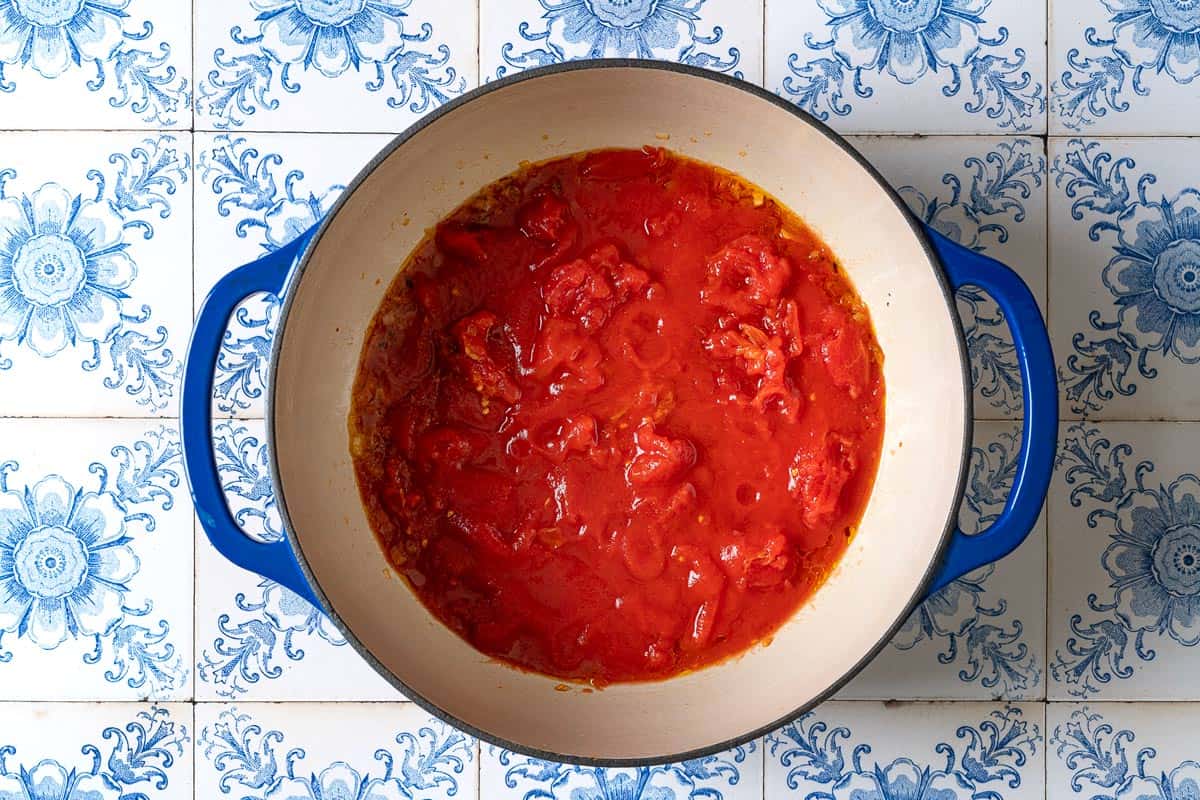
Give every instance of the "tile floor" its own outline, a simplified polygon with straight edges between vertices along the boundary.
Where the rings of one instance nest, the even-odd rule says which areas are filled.
[[[1200,637],[1200,480],[1194,475],[1200,435],[1200,167],[1200,21],[1200,4],[1182,0],[238,0],[0,0],[0,798],[525,798],[655,800],[807,797],[838,800],[1192,797],[1199,793]],[[1048,312],[1061,383],[1060,460],[1040,526],[1013,556],[954,583],[923,604],[872,666],[815,713],[734,752],[652,770],[589,770],[539,762],[480,743],[425,715],[370,672],[319,613],[285,590],[224,562],[196,527],[179,458],[177,389],[193,311],[225,271],[281,246],[325,213],[344,185],[389,136],[466,89],[518,70],[590,54],[676,59],[764,85],[853,138],[924,221],[1019,270]],[[247,301],[226,339],[216,371],[214,443],[231,507],[251,535],[270,541],[281,535],[263,455],[263,377],[278,301],[266,294]],[[977,433],[963,527],[978,531],[1001,506],[1011,475],[1022,402],[1004,321],[987,296],[966,289],[957,298],[972,357]],[[76,599],[60,600],[13,564],[35,521],[56,518],[89,563]],[[84,273],[67,305],[32,296],[13,280],[19,249],[36,231],[54,231]]]

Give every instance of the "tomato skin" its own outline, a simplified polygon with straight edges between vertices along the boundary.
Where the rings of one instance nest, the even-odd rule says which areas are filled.
[[[390,287],[367,335],[352,396],[354,463],[365,508],[385,555],[431,612],[480,651],[514,666],[601,688],[609,683],[665,678],[720,661],[770,637],[819,586],[844,551],[869,497],[882,439],[884,394],[879,350],[865,309],[821,242],[781,205],[727,173],[652,147],[593,152],[525,168],[473,198],[439,224]]]

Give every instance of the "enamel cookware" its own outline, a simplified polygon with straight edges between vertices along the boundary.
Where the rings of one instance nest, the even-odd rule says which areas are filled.
[[[802,111],[757,87],[699,69],[645,60],[558,64],[490,83],[432,112],[393,141],[361,172],[323,222],[281,249],[231,272],[216,285],[200,312],[187,360],[182,407],[186,467],[199,518],[213,545],[232,561],[279,583],[321,607],[363,657],[408,697],[455,725],[494,743],[552,760],[612,765],[680,760],[729,748],[787,722],[828,696],[865,665],[922,598],[957,577],[1007,554],[1025,538],[1039,514],[1050,475],[1057,427],[1055,373],[1044,323],[1030,291],[1012,271],[921,226],[872,167],[841,138]],[[347,441],[350,393],[367,325],[400,265],[430,227],[480,188],[530,162],[603,147],[639,147],[649,142],[724,167],[763,187],[801,216],[829,244],[869,308],[884,355],[886,414],[883,456],[862,525],[829,580],[768,643],[724,663],[665,681],[611,686],[600,691],[556,690],[560,681],[516,670],[484,657],[434,619],[389,567],[361,508]],[[213,368],[226,322],[240,300],[263,290],[283,297],[271,365],[266,416],[274,491],[288,536],[282,543],[260,543],[241,534],[222,497],[210,434]],[[972,398],[967,357],[952,294],[965,283],[990,291],[1011,327],[1024,386],[1023,435],[1011,495],[1001,517],[984,533],[968,537],[955,527],[971,442]]]

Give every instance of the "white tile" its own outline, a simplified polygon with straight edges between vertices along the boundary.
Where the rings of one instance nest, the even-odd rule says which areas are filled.
[[[1085,422],[1063,427],[1059,463],[1049,496],[1049,692],[1051,699],[1168,700],[1200,699],[1200,543],[1200,483],[1195,476],[1195,455],[1200,444],[1200,424]]]
[[[0,712],[0,796],[7,798],[95,798],[140,797],[149,800],[190,800],[193,796],[193,707],[187,704],[141,705],[126,703],[5,704]]]
[[[1054,138],[1051,142],[1050,255],[1051,338],[1059,364],[1063,416],[1099,419],[1200,419],[1200,394],[1193,389],[1200,372],[1200,245],[1195,244],[1200,221],[1200,139],[1083,140]]]
[[[840,699],[1039,699],[1045,697],[1046,650],[1045,645],[1046,557],[1045,516],[1015,553],[949,584],[915,610],[895,638],[864,671],[837,694]],[[989,518],[999,514],[1010,490],[1021,435],[1017,425],[1005,422],[977,422],[967,496],[958,516],[963,530],[974,533],[988,526]]]
[[[145,420],[1,420],[0,429],[0,564],[10,565],[0,579],[0,699],[81,700],[183,699],[191,696],[192,597],[187,588],[193,573],[192,508],[184,486],[178,436],[173,427]]]
[[[369,3],[297,3],[292,0],[205,0],[195,19],[196,128],[200,130],[351,131],[400,131],[431,109],[477,84],[477,10],[475,0],[381,0]]]
[[[852,800],[907,797],[940,798],[963,797],[1001,797],[1005,800],[1031,800],[1044,797],[1044,705],[1038,704],[999,705],[980,703],[910,703],[828,702],[813,713],[767,737],[765,799],[772,800],[800,797]]]
[[[0,41],[0,129],[190,128],[191,122],[191,0],[81,0],[71,3],[6,3]]]
[[[1028,138],[972,137],[900,138],[891,137],[854,137],[851,143],[861,150],[892,184],[919,218],[950,238],[998,260],[1017,271],[1045,310],[1047,277],[1046,218],[1046,161],[1042,142]],[[1021,382],[1009,328],[992,298],[974,286],[958,291],[958,307],[972,364],[975,418],[1019,418],[1021,410]]]
[[[928,0],[814,0],[810,2],[769,2],[766,11],[766,86],[841,131],[855,133],[988,133],[1026,131],[1037,134],[1045,131],[1046,1],[964,0],[952,4]]]
[[[55,416],[145,416],[174,413],[181,362],[190,331],[192,300],[188,283],[191,273],[191,134],[118,133],[0,133],[0,277],[0,402],[0,415]]]
[[[196,138],[195,291],[197,308],[218,279],[233,269],[277,249],[314,224],[328,211],[345,186],[391,138],[384,135],[247,134],[198,134]],[[221,350],[215,380],[213,409],[216,416],[263,416],[266,372],[278,305],[275,295],[258,295],[245,302],[231,320],[230,333]]]
[[[1195,723],[1200,707],[1193,703],[1053,703],[1047,709],[1048,750],[1047,763],[1047,797],[1051,800],[1084,797],[1112,797],[1182,798],[1195,793],[1200,781]]]
[[[525,800],[532,797],[550,800],[604,800],[611,798],[643,798],[653,800],[760,800],[763,788],[763,741],[758,740],[718,754],[677,764],[621,769],[612,768],[578,767],[535,759],[488,745],[481,746],[480,775],[480,797],[490,800]]]
[[[270,704],[248,703],[234,706],[204,703],[196,706],[196,798],[251,797],[357,798],[394,797],[442,800],[477,797],[476,743],[472,738],[431,717],[412,704]]]
[[[763,79],[763,0],[690,0],[686,2],[657,2],[650,0],[596,0],[592,2],[564,2],[560,0],[480,0],[480,59],[482,79],[489,80],[531,67],[590,57],[638,57],[680,62],[700,66],[760,84]]]
[[[1157,2],[1153,0],[1127,0],[1123,2],[1097,2],[1093,0],[1055,0],[1051,5],[1051,37],[1049,42],[1051,127],[1053,133],[1081,132],[1089,134],[1196,134],[1195,115],[1178,112],[1195,107],[1200,100],[1200,53],[1196,38],[1200,30],[1200,9],[1190,2]]]
[[[296,700],[403,700],[402,696],[358,656],[328,619],[305,600],[276,583],[236,567],[217,552],[197,524],[196,623],[196,692],[199,699]],[[230,509],[248,533],[263,541],[283,541],[282,522],[271,491],[265,446],[264,423],[260,420],[228,420],[215,424],[214,441],[218,467]]]

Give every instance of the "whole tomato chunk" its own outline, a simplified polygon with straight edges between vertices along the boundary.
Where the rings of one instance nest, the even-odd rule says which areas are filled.
[[[478,393],[485,398],[496,397],[507,403],[513,403],[522,395],[513,377],[492,357],[488,340],[492,331],[498,327],[498,320],[495,314],[484,310],[463,318],[453,326],[452,333],[461,348],[456,360]]]
[[[778,300],[791,274],[791,268],[786,258],[778,255],[768,241],[758,235],[746,235],[722,248],[707,260],[707,281],[700,293],[701,301],[740,315],[748,315],[766,308]]]

